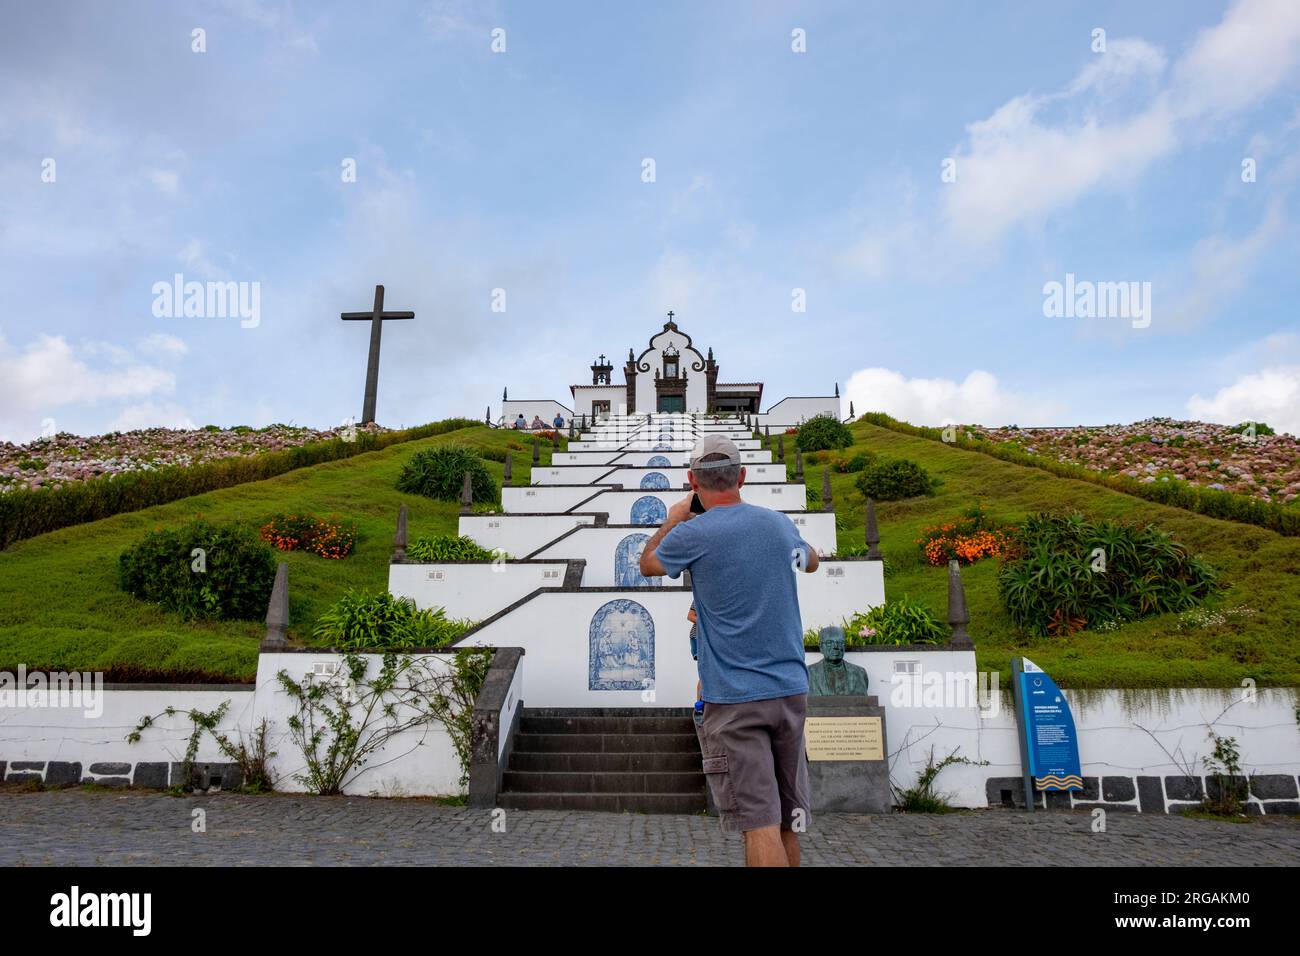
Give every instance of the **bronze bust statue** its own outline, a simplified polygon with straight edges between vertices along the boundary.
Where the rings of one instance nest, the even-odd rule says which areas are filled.
[[[819,634],[819,642],[823,660],[808,667],[809,683],[808,696],[867,696],[869,680],[865,669],[844,660],[846,641],[843,629],[834,626],[822,628]]]

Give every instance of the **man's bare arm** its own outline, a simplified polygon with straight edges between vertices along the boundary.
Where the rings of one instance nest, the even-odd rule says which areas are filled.
[[[648,577],[664,576],[667,572],[656,554],[657,547],[667,533],[674,527],[692,517],[690,506],[692,495],[688,494],[685,498],[673,505],[668,511],[665,522],[656,532],[644,547],[640,561],[640,569],[643,576]]]
[[[666,571],[659,559],[656,552],[657,547],[668,532],[675,526],[676,522],[666,521],[655,533],[647,543],[640,558],[640,570],[642,575],[646,577],[664,576]]]

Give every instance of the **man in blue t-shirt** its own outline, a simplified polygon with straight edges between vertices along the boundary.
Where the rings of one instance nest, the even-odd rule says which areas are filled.
[[[705,702],[700,735],[706,776],[725,827],[744,831],[748,865],[799,865],[798,831],[807,828],[811,805],[803,737],[808,684],[795,573],[816,571],[819,557],[785,514],[741,501],[740,490],[746,476],[736,444],[722,434],[702,438],[691,453],[688,476],[693,492],[670,509],[666,521],[644,548],[640,566],[642,575],[678,577],[689,569],[697,616],[701,696]],[[690,510],[696,496],[703,512]]]

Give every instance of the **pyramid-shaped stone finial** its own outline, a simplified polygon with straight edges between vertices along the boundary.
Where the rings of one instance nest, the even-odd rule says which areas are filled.
[[[473,502],[472,481],[471,473],[467,470],[464,474],[461,495],[461,514],[471,514]]]
[[[491,425],[490,405],[486,407],[485,416],[485,424]]]
[[[947,620],[952,630],[951,645],[956,648],[973,649],[975,644],[967,631],[969,618],[964,591],[961,579],[959,562],[955,559],[949,561],[948,578],[948,611]]]
[[[851,399],[850,404],[850,408],[849,410],[850,414],[850,418],[855,420],[856,418],[853,401]]]
[[[402,563],[406,557],[406,549],[408,541],[408,506],[404,503],[400,505],[394,541],[394,552],[389,563]]]
[[[259,653],[274,653],[288,648],[287,631],[289,620],[288,587],[288,563],[279,562],[268,606],[266,621],[266,633],[259,646]]]
[[[866,505],[866,520],[865,539],[868,549],[866,557],[871,560],[882,560],[882,555],[879,549],[879,537],[876,514],[873,500],[868,497]]]

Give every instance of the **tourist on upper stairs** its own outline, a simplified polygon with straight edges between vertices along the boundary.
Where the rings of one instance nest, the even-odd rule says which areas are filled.
[[[565,421],[561,414],[558,412],[553,422],[553,426],[557,431],[563,429]]]
[[[519,413],[513,425],[513,428],[518,429],[527,429],[527,422],[523,414]]]
[[[545,430],[545,425],[538,415],[535,414],[531,425],[531,429],[536,430]]]
[[[677,576],[689,569],[694,597],[703,717],[698,727],[705,775],[725,829],[744,832],[748,865],[799,865],[798,834],[810,823],[811,797],[803,739],[808,683],[795,573],[816,571],[820,558],[784,513],[744,502],[740,496],[746,473],[738,446],[723,434],[703,436],[690,453],[688,478],[693,492],[670,508],[665,523],[646,544],[639,565],[644,577]]]

